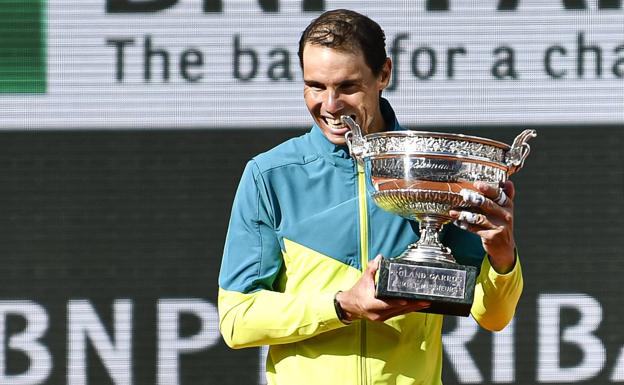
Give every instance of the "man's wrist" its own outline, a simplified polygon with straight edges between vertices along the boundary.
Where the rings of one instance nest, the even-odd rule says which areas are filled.
[[[338,319],[345,324],[349,325],[352,321],[349,320],[344,310],[343,310],[337,297],[343,291],[337,291],[334,297],[334,306]]]
[[[504,262],[501,261],[501,257],[495,260],[492,256],[488,254],[488,258],[491,266],[498,274],[504,275],[509,273],[515,268],[517,260],[517,255],[516,250],[514,247],[512,257],[507,257],[503,260]]]

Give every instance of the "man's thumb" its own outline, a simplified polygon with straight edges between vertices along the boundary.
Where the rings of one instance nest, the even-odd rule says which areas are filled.
[[[381,255],[377,255],[374,259],[368,262],[367,268],[367,272],[372,275],[374,276],[374,275],[379,268],[382,257]]]

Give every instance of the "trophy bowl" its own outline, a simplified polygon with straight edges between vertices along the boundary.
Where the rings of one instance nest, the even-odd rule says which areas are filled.
[[[372,199],[382,209],[408,219],[418,221],[420,229],[420,239],[396,258],[383,258],[378,277],[377,297],[394,297],[433,300],[429,311],[447,314],[467,315],[473,299],[477,268],[458,264],[448,248],[440,242],[440,229],[450,221],[449,209],[471,210],[475,208],[466,204],[460,192],[465,189],[474,190],[474,182],[481,181],[497,187],[522,167],[530,151],[527,141],[536,136],[535,130],[526,130],[516,137],[512,145],[485,138],[460,134],[418,131],[397,131],[376,133],[363,136],[360,128],[352,118],[343,115],[342,120],[350,129],[346,137],[351,154],[364,169]]]

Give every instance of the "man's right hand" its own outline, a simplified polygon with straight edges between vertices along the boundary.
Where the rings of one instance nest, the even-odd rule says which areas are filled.
[[[430,302],[426,301],[419,301],[400,299],[379,299],[375,298],[375,275],[379,267],[382,256],[378,255],[374,260],[370,261],[362,276],[351,289],[340,292],[335,296],[343,311],[346,321],[352,321],[358,319],[367,319],[373,321],[384,321],[390,318],[400,315],[425,309],[430,306]]]

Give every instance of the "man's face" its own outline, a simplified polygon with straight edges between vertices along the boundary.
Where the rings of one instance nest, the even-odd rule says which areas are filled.
[[[341,122],[340,117],[346,115],[351,116],[363,130],[363,134],[382,131],[385,127],[379,104],[379,93],[388,85],[392,63],[388,59],[379,75],[375,76],[366,63],[363,54],[344,51],[308,43],[304,46],[303,55],[304,96],[305,103],[315,122],[330,141],[337,145],[345,144],[345,134],[349,129]]]

